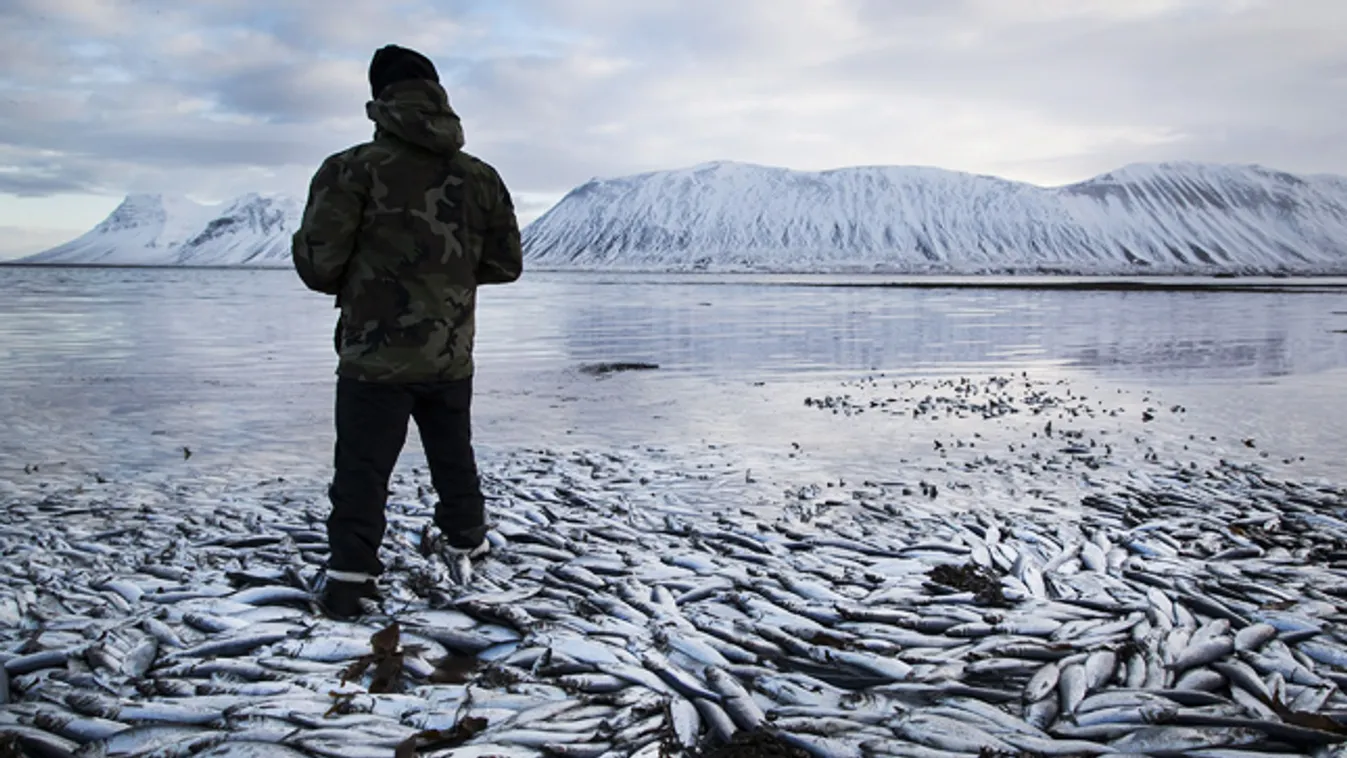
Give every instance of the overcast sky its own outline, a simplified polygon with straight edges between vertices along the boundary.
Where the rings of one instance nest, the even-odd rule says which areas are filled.
[[[33,252],[75,236],[100,221],[128,191],[178,193],[211,203],[250,191],[301,194],[321,158],[369,137],[367,69],[371,51],[389,42],[415,47],[433,58],[465,126],[469,150],[496,165],[515,194],[525,223],[586,179],[728,159],[809,170],[868,164],[931,165],[1051,185],[1078,181],[1131,162],[1170,160],[1258,163],[1296,172],[1347,172],[1347,3],[1342,0],[411,0],[0,0],[0,258]]]

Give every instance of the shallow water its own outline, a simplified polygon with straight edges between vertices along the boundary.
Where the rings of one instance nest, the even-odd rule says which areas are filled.
[[[1120,411],[1107,421],[1080,421],[1086,431],[1133,437],[1137,450],[1260,462],[1293,475],[1335,477],[1346,452],[1347,305],[1338,287],[1277,280],[1271,291],[1119,291],[1115,290],[846,287],[835,277],[677,277],[532,273],[514,285],[483,290],[479,313],[476,431],[479,450],[658,447],[730,481],[889,477],[929,462],[935,440],[995,439],[992,422],[870,413],[850,415],[805,407],[805,397],[927,394],[945,377],[1024,374],[1046,386],[1068,390]],[[306,291],[289,271],[62,269],[0,268],[0,478],[23,479],[25,466],[39,465],[39,476],[200,472],[297,477],[324,476],[330,458],[334,312],[329,299]],[[652,362],[660,369],[594,377],[577,369],[604,360]],[[854,383],[883,373],[884,379],[863,389]],[[417,462],[413,433],[404,465]],[[1144,408],[1155,408],[1154,422],[1140,421]]]

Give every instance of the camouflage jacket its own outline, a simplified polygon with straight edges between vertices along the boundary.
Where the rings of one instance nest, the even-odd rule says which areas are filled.
[[[301,225],[293,237],[292,256],[298,274],[310,289],[337,296],[340,316],[337,335],[340,376],[375,382],[426,382],[459,379],[472,376],[476,285],[511,282],[520,277],[522,266],[520,236],[511,198],[501,178],[490,165],[460,150],[464,143],[461,124],[440,84],[419,80],[396,83],[367,105],[367,115],[377,124],[373,140],[327,158],[313,178]]]

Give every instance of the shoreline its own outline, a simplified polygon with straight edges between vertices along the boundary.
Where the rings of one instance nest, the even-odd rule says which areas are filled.
[[[627,284],[645,278],[662,280],[658,284],[678,284],[837,288],[908,289],[957,289],[1094,291],[1289,293],[1301,292],[1330,293],[1347,291],[1347,273],[1318,273],[1260,272],[1235,274],[1213,273],[1092,273],[1024,271],[975,273],[898,273],[827,271],[698,271],[642,269],[577,269],[539,268],[527,272],[565,277],[591,277],[590,284],[604,286]],[[46,270],[188,271],[236,271],[245,272],[290,271],[286,266],[214,265],[65,264],[0,262],[0,268]],[[844,281],[817,281],[830,278]]]

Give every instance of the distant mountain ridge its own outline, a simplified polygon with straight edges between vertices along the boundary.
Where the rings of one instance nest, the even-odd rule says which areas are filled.
[[[19,261],[25,263],[83,265],[239,266],[281,267],[290,265],[291,238],[302,214],[302,204],[296,198],[249,193],[219,206],[205,206],[182,197],[148,194],[131,194],[102,222],[77,239]]]
[[[730,162],[717,162],[681,169],[590,181],[576,188],[524,230],[526,258],[531,268],[584,270],[952,273],[1209,274],[1347,274],[1347,178],[1328,175],[1300,176],[1256,166],[1186,163],[1136,164],[1075,184],[1050,188],[996,178],[923,167],[863,167],[807,172]],[[250,194],[211,208],[169,195],[131,195],[90,233],[19,262],[53,264],[288,267],[291,241],[303,204],[295,197]]]
[[[1347,273],[1347,178],[1327,175],[1298,176],[1261,167],[1180,163],[1133,165],[1075,184],[1050,189],[996,178],[921,167],[866,167],[809,172],[718,161],[685,169],[588,182],[573,191],[524,231],[527,259],[534,267],[613,270],[882,271],[897,273],[1311,273]]]

